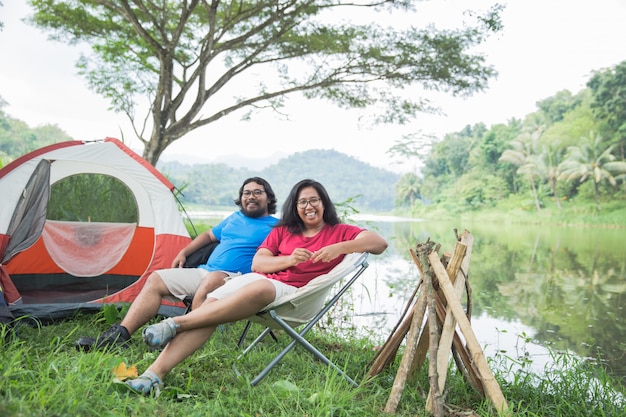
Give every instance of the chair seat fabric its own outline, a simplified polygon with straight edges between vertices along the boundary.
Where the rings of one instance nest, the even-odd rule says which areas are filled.
[[[341,263],[340,263],[328,273],[317,277],[304,286],[299,288],[293,293],[284,296],[276,300],[264,308],[262,312],[249,320],[274,328],[280,328],[272,319],[266,318],[264,313],[270,310],[275,310],[277,314],[293,328],[306,323],[318,313],[324,304],[332,287],[339,281],[346,276],[364,262],[367,257],[367,253],[352,253],[345,256]]]

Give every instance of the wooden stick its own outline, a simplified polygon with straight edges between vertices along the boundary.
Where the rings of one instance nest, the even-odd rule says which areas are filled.
[[[407,376],[409,374],[418,342],[418,338],[426,307],[426,291],[421,291],[418,297],[406,344],[405,351],[402,357],[401,362],[392,387],[392,390],[385,407],[384,412],[389,413],[393,413],[396,411],[402,392],[404,388]]]
[[[425,361],[428,352],[429,342],[428,327],[428,318],[426,318],[426,322],[421,332],[417,348],[412,365],[410,371],[409,375],[413,375],[415,371],[421,369]],[[420,276],[424,277],[424,269],[414,250],[411,248],[409,251],[413,260],[419,271]],[[422,291],[426,291],[424,284],[422,287]],[[423,279],[421,283],[424,283]]]
[[[504,412],[508,410],[508,405],[499,385],[495,379],[489,367],[479,343],[464,312],[460,302],[456,297],[456,293],[448,275],[444,267],[441,263],[436,253],[431,253],[428,257],[430,264],[438,278],[440,286],[444,293],[448,303],[448,307],[454,316],[467,342],[473,361],[477,366],[478,371],[486,389],[487,395],[499,412]]]
[[[439,349],[435,366],[436,366],[438,378],[438,391],[443,392],[448,371],[450,354],[455,333],[456,325],[453,315],[444,313],[443,323],[441,335],[439,342]],[[454,287],[457,298],[460,299],[463,293],[465,281],[463,274],[460,273],[461,265],[467,251],[467,245],[461,242],[457,242],[454,254],[451,259],[448,265],[447,271],[454,274],[456,277]],[[426,410],[434,414],[432,410],[433,404],[432,388],[427,398],[426,405]],[[445,305],[445,298],[439,298],[439,304]]]
[[[369,378],[377,375],[385,369],[393,361],[400,346],[410,328],[417,304],[417,302],[413,307],[409,316],[404,317],[402,322],[393,333],[392,333],[376,356],[375,360],[373,361],[367,374],[367,378]]]
[[[429,318],[428,317],[429,351],[430,358],[428,375],[429,377],[429,392],[428,397],[431,400],[426,402],[426,410],[436,417],[440,417],[444,414],[441,392],[444,391],[439,389],[438,360],[440,351],[439,340],[440,335],[437,317],[436,308],[435,290],[432,277],[433,273],[429,270],[425,275],[425,280],[427,284],[427,299]],[[426,257],[427,253],[423,253],[420,257]]]
[[[415,304],[411,308],[411,303],[416,300],[416,296],[424,280],[420,278],[416,287],[408,301],[406,306],[397,323],[391,331],[389,336],[381,348],[368,364],[369,370],[365,378],[370,378],[377,375],[390,365],[393,361],[401,344],[409,330],[415,310]],[[412,249],[408,249],[415,262],[417,259]],[[420,276],[422,276],[420,264],[417,266],[420,272]],[[410,313],[407,317],[407,315],[410,309]]]
[[[463,376],[483,397],[485,394],[484,388],[475,366],[471,361],[468,352],[464,343],[461,339],[459,333],[455,328],[453,339],[453,348],[452,352],[458,368],[462,373]],[[437,315],[444,322],[447,315],[442,303],[438,303]]]

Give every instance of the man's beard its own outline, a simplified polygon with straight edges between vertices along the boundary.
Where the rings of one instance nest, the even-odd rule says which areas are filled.
[[[266,211],[265,207],[257,206],[257,208],[253,210],[249,210],[243,206],[242,209],[243,214],[249,217],[253,218],[257,218],[262,217],[266,215]]]

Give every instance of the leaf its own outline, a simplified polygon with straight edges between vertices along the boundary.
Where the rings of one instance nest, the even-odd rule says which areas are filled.
[[[281,381],[277,381],[273,384],[275,388],[276,388],[289,392],[297,392],[299,389],[296,385],[288,381],[284,380],[279,380]]]
[[[122,362],[113,369],[114,377],[122,381],[130,377],[137,377],[138,375],[137,366],[133,365],[129,367],[123,362]]]

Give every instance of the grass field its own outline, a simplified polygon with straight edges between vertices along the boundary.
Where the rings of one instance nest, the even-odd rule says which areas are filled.
[[[245,377],[238,377],[231,367],[240,352],[235,346],[244,323],[224,325],[204,347],[173,370],[165,379],[165,388],[158,397],[142,397],[128,391],[116,380],[123,376],[117,367],[123,363],[129,368],[135,366],[140,374],[158,354],[148,350],[138,335],[133,336],[131,347],[85,353],[75,350],[74,341],[81,335],[92,335],[106,328],[104,314],[82,315],[53,324],[40,326],[24,319],[15,331],[1,328],[0,348],[0,416],[254,416],[360,416],[367,417],[389,415],[383,412],[395,378],[401,353],[386,371],[369,381],[362,381],[376,348],[366,340],[346,340],[335,337],[331,329],[314,329],[313,341],[361,384],[355,389],[332,370],[317,361],[306,351],[296,348],[256,387],[249,386],[246,379],[264,366],[277,345],[270,338],[236,365]],[[540,376],[513,369],[511,360],[505,357],[489,358],[490,365],[514,416],[625,416],[624,387],[608,378],[600,367],[564,355],[554,358],[561,368],[548,370]],[[489,402],[467,383],[451,365],[445,396],[447,416],[498,416]],[[425,396],[428,390],[427,370],[423,369],[407,382],[395,416],[425,416]]]

